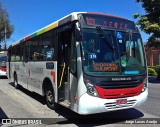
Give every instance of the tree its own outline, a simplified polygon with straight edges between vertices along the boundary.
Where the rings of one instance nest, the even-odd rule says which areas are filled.
[[[138,14],[140,13],[134,14],[134,18],[138,18],[139,19],[137,23],[137,25],[139,25],[141,30],[150,35],[150,36],[147,43],[149,46],[153,46],[155,47],[160,46],[160,18],[160,0],[136,0],[136,2],[141,3],[146,13],[143,15]]]
[[[9,16],[7,10],[3,8],[1,2],[0,4],[0,43],[1,43],[5,40],[5,36],[6,34],[6,39],[9,39],[12,34],[14,30],[14,26],[10,23]],[[6,48],[6,44],[4,47]]]

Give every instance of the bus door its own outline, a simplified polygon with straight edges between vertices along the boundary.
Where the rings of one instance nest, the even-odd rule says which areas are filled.
[[[68,106],[70,98],[69,99],[70,83],[70,59],[71,53],[70,55],[71,47],[71,40],[72,30],[70,29],[69,29],[59,32],[58,37],[58,101],[63,103],[67,106]]]

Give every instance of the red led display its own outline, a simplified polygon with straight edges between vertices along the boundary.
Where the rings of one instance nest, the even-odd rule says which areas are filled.
[[[104,21],[102,25],[104,27],[118,28],[123,29],[127,29],[127,24],[115,22],[111,22],[110,20],[110,22]]]
[[[95,19],[93,18],[86,18],[86,21],[87,25],[95,25]]]
[[[84,14],[83,17],[85,21],[86,25],[91,26],[95,26],[99,25],[103,27],[105,27],[117,29],[125,29],[136,30],[136,28],[134,22],[133,22],[129,20],[117,17],[111,16],[97,15],[93,14],[95,15],[91,14]]]

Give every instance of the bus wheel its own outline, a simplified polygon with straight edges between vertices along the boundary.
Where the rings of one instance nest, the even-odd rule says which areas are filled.
[[[54,108],[55,110],[55,102],[53,88],[50,86],[52,85],[48,85],[47,87],[46,85],[45,92],[46,102],[48,107],[53,110]]]
[[[18,81],[17,74],[14,74],[14,85],[17,90],[19,87]]]

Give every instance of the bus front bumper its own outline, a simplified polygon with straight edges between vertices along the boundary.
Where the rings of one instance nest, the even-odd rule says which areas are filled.
[[[78,109],[78,113],[81,114],[93,114],[97,113],[108,112],[113,111],[126,109],[131,108],[138,107],[146,102],[146,101],[148,97],[148,90],[147,88],[144,92],[137,96],[131,97],[122,98],[114,99],[104,99],[96,97],[91,96],[86,93],[80,97],[79,102]],[[121,104],[117,105],[117,100],[124,100],[127,99],[127,103],[123,104]]]
[[[5,72],[0,70],[0,76],[7,76],[7,72]]]

